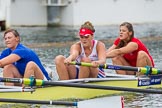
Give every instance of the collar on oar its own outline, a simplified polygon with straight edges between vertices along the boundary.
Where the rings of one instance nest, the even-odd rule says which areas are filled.
[[[37,79],[33,76],[29,77],[31,78],[23,78],[23,83],[24,85],[28,85],[32,88],[34,86],[43,86],[44,84],[44,80],[38,79]]]
[[[28,79],[30,79],[30,84],[29,85],[31,88],[36,85],[36,80],[34,76],[32,76]]]
[[[145,66],[146,70],[145,75],[152,75],[152,67],[148,66]]]

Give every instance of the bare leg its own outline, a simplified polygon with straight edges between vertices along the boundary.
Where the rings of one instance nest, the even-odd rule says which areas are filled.
[[[130,66],[130,64],[121,56],[116,56],[118,57],[114,57],[112,60],[113,64],[116,65]],[[135,72],[129,71],[120,70],[116,70],[117,75],[118,74],[131,75],[135,75]]]
[[[98,68],[88,67],[84,66],[80,66],[79,74],[79,78],[96,78],[98,74],[99,71]],[[80,61],[85,62],[90,62],[92,61],[88,58],[84,58]]]
[[[138,54],[137,58],[137,62],[136,66],[139,67],[151,66],[152,67],[153,66],[151,60],[146,52],[142,51],[139,51]],[[137,77],[138,76],[143,74],[142,73],[138,73]]]
[[[56,65],[56,69],[60,80],[65,80],[72,79],[76,78],[76,67],[73,65],[74,66],[70,65],[65,65],[64,63],[65,57],[61,55],[60,55],[56,56],[56,57],[54,61]]]
[[[22,77],[17,69],[14,65],[10,64],[5,66],[4,65],[3,72],[3,77],[16,78],[22,78]],[[7,86],[11,86],[18,85],[20,84],[8,83],[3,83]]]
[[[89,68],[84,66],[80,66],[79,73],[79,79],[82,78],[88,78],[90,75],[90,69]]]
[[[32,76],[33,76],[37,79],[42,79],[43,81],[44,77],[43,73],[36,63],[35,63],[31,61],[27,64],[24,75],[24,78],[28,78]]]
[[[90,76],[88,77],[93,78],[97,78],[97,77],[99,70],[100,69],[96,68],[90,67]]]
[[[138,54],[137,58],[137,62],[136,66],[139,67],[149,66],[153,66],[151,60],[146,52],[143,51],[139,51]]]

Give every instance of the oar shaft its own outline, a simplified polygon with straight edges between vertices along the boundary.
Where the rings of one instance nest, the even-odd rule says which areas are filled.
[[[105,86],[90,84],[82,84],[74,83],[58,82],[47,81],[36,79],[35,80],[33,83],[32,79],[31,79],[30,79],[25,78],[20,80],[23,80],[23,84],[28,85],[30,85],[32,82],[32,85],[39,86],[50,85],[54,86],[58,86],[73,87],[83,88],[96,89],[109,90],[124,91],[134,92],[147,93],[158,94],[162,94],[162,90],[145,89],[139,89],[133,88],[121,87],[109,86]],[[14,82],[16,80],[13,80],[13,84]],[[11,83],[11,80],[10,81]]]
[[[14,92],[34,92],[36,90],[32,89],[0,89],[0,93],[2,93],[7,92],[5,93]]]
[[[119,70],[133,71],[139,72],[141,70],[139,68],[135,67],[126,66],[122,66],[114,65],[105,64],[103,65],[99,65],[99,67],[106,69]]]
[[[12,86],[0,85],[0,89],[22,89],[24,87],[16,86]]]
[[[17,78],[6,78],[0,77],[0,82],[9,82],[13,83],[11,82],[18,83],[23,83],[22,80],[23,79]]]
[[[106,64],[102,65],[99,65],[100,68],[108,69],[117,70],[124,70],[135,71],[139,71],[139,69],[135,67],[123,66],[111,65]],[[71,62],[72,65],[87,66],[90,67],[93,65],[91,63],[81,62]]]
[[[52,100],[48,101],[45,101],[41,100],[43,101],[39,100],[30,100],[16,99],[12,99],[0,98],[0,102],[4,102],[15,103],[21,103],[34,104],[41,104],[54,105],[60,105],[73,106],[77,106],[77,102],[71,102],[57,101],[50,101]]]
[[[145,93],[160,94],[162,94],[162,90],[159,90],[155,89],[157,90],[149,89],[140,89],[132,88],[122,87],[108,86],[97,85],[91,84],[85,84],[71,83],[57,82],[51,82],[45,81],[44,84],[47,85],[59,86],[72,87],[84,88],[95,89],[109,90],[124,91],[134,92]]]
[[[140,72],[147,75],[150,74],[156,75],[157,74],[162,74],[162,70],[161,70],[154,68],[147,66],[149,67],[138,67],[126,66],[116,65],[102,64],[104,65],[99,65],[98,67],[106,69],[117,70],[124,70],[129,71]],[[74,61],[69,64],[74,65],[86,66],[90,67],[93,65],[91,63],[81,62],[77,63],[79,62],[74,62]]]

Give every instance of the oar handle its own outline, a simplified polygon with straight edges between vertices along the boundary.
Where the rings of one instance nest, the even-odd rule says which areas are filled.
[[[147,75],[151,74],[155,75],[158,74],[162,74],[162,70],[161,70],[147,66],[148,67],[136,67],[128,66],[114,65],[105,64],[97,66],[104,69],[119,70],[132,71],[136,72],[140,72]],[[81,62],[76,62],[74,61],[69,64],[74,65],[87,66],[91,67],[93,65],[91,63]]]
[[[93,65],[91,63],[81,62],[76,62],[74,61],[69,64],[73,65],[86,66],[91,67]]]

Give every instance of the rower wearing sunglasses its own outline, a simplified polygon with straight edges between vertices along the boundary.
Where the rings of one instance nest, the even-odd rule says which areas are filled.
[[[91,22],[87,21],[80,27],[79,34],[80,41],[77,42],[72,45],[70,49],[70,54],[67,58],[62,55],[58,55],[54,60],[54,61],[56,65],[56,69],[60,80],[64,80],[80,78],[94,78],[98,77],[100,78],[105,77],[105,74],[103,70],[99,68],[98,69],[98,65],[107,63],[106,62],[106,54],[105,45],[104,43],[100,41],[94,40],[94,34],[95,30],[94,27]],[[73,61],[80,62],[87,62],[92,63],[92,67],[80,66],[71,65],[69,64]]]

